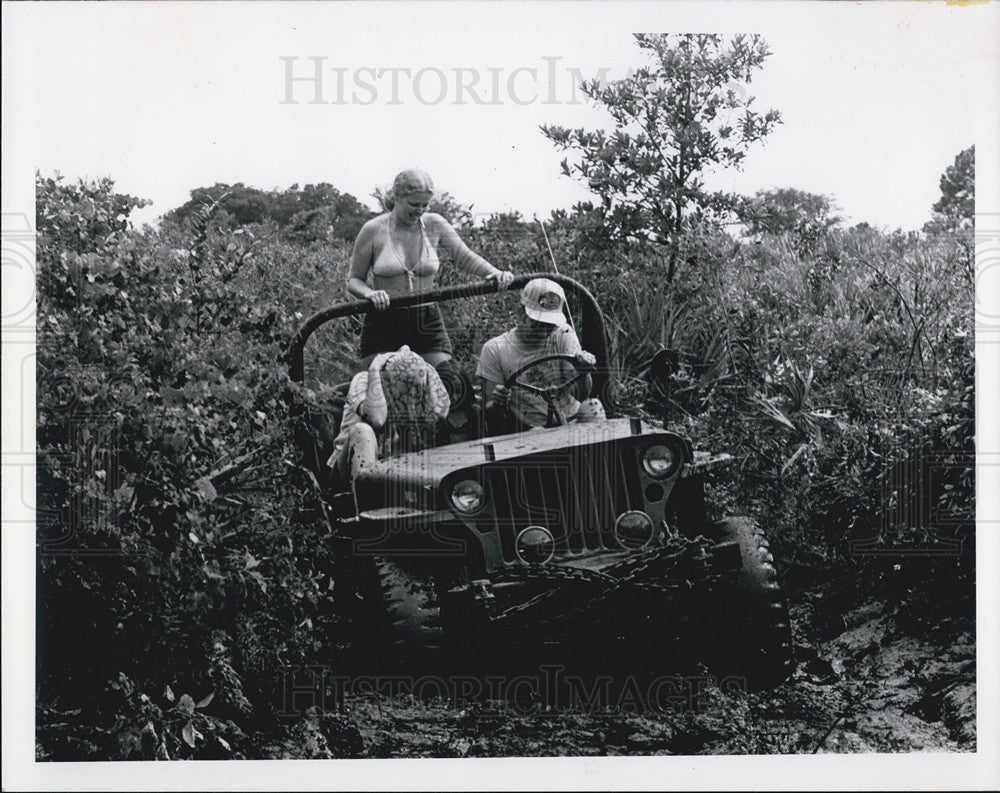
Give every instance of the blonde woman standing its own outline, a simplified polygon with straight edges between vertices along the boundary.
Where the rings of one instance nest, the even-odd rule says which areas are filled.
[[[398,350],[404,344],[435,368],[451,359],[452,347],[439,307],[432,302],[405,308],[394,308],[391,301],[395,297],[433,288],[440,266],[438,248],[450,254],[460,269],[475,277],[497,280],[501,288],[507,289],[514,277],[513,273],[500,270],[469,249],[445,218],[426,211],[435,193],[431,177],[421,170],[409,169],[397,175],[386,200],[387,212],[372,219],[363,226],[355,243],[347,287],[352,296],[370,301],[377,310],[367,313],[362,331],[360,354],[363,368],[367,368],[376,354]]]

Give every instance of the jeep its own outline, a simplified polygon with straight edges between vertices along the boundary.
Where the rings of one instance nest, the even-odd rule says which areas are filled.
[[[549,426],[502,436],[485,435],[480,398],[454,400],[440,444],[379,459],[375,444],[354,446],[349,482],[334,484],[325,463],[337,430],[336,408],[321,411],[292,396],[299,445],[319,491],[334,550],[333,599],[354,644],[384,658],[422,660],[432,665],[476,647],[489,653],[507,652],[518,646],[572,639],[585,648],[591,639],[628,640],[630,633],[656,638],[656,651],[703,663],[715,674],[739,675],[754,687],[774,685],[789,676],[792,658],[789,619],[766,538],[753,520],[741,517],[712,520],[706,515],[705,482],[707,472],[729,463],[731,456],[695,451],[687,439],[640,416],[621,416],[612,394],[603,314],[591,293],[573,278],[550,273],[516,277],[512,293],[536,276],[561,283],[577,315],[581,345],[597,358],[591,374],[591,395],[603,403],[605,416],[581,424],[555,415]],[[306,342],[322,324],[375,309],[365,300],[336,305],[307,319],[289,343],[290,381],[303,384]],[[393,306],[462,299],[498,292],[493,281],[446,287],[394,298]],[[550,401],[566,383],[537,391]],[[506,385],[530,388],[515,375]]]

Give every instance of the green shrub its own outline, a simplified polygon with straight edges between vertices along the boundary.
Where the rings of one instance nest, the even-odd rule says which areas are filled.
[[[129,231],[126,212],[141,202],[113,193],[111,182],[70,185],[39,179],[38,407],[39,599],[38,695],[42,725],[50,711],[81,710],[81,730],[95,729],[108,740],[95,741],[91,756],[120,756],[107,747],[112,735],[142,731],[149,721],[172,757],[226,754],[239,730],[279,730],[284,665],[315,660],[320,649],[330,566],[308,481],[297,462],[284,396],[287,386],[283,346],[303,315],[339,299],[347,250],[338,243],[303,250],[277,240],[254,245],[248,232],[218,232],[204,211],[184,249],[168,245],[156,231]],[[182,724],[169,715],[160,693],[168,688],[212,701]],[[117,687],[123,678],[140,702],[124,726]],[[225,720],[241,721],[218,740],[185,738]]]

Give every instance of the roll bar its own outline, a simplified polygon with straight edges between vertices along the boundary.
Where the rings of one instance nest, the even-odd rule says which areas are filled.
[[[534,273],[515,277],[508,291],[519,290],[533,278],[546,278],[560,284],[568,294],[576,297],[582,310],[583,328],[581,345],[596,357],[596,371],[592,377],[594,393],[604,396],[605,407],[611,409],[607,388],[609,378],[607,342],[603,315],[599,305],[589,290],[573,278],[553,273]],[[320,326],[334,319],[371,312],[376,310],[368,300],[356,300],[339,304],[320,311],[305,320],[290,341],[286,356],[289,366],[289,378],[299,384],[304,381],[304,349],[309,338]],[[390,306],[399,308],[413,306],[421,303],[438,302],[485,295],[502,291],[496,281],[489,280],[444,287],[392,297]]]

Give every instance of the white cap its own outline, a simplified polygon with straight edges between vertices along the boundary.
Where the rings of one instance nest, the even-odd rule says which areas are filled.
[[[568,323],[562,309],[565,302],[565,293],[559,284],[549,279],[543,278],[536,278],[528,282],[521,291],[521,301],[525,308],[526,314],[537,321],[561,327],[567,327]]]

